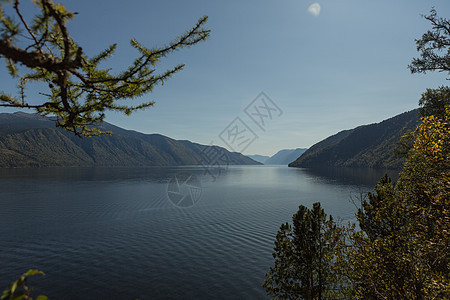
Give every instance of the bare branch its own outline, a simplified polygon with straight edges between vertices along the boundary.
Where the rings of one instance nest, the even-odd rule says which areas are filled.
[[[14,4],[14,8],[22,23],[32,38],[35,42],[36,47],[39,51],[41,53],[43,52],[36,37],[33,33],[29,27],[27,23],[24,19],[19,9],[19,0],[15,0]]]

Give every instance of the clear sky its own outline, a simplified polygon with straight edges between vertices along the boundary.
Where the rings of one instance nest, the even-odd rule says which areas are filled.
[[[411,75],[407,67],[413,57],[417,56],[415,40],[432,27],[420,14],[427,14],[433,6],[441,17],[450,18],[450,1],[424,0],[369,1],[365,0],[324,0],[319,2],[298,0],[230,0],[226,1],[206,0],[183,1],[179,0],[151,1],[78,0],[62,1],[69,9],[79,13],[69,25],[72,34],[88,55],[94,55],[114,42],[118,42],[118,51],[111,61],[112,69],[119,71],[128,65],[137,54],[129,45],[129,39],[133,37],[148,47],[165,44],[191,27],[203,15],[209,15],[207,28],[211,29],[211,36],[207,41],[169,56],[161,65],[160,71],[183,62],[186,68],[143,100],[156,100],[155,106],[128,116],[108,112],[106,121],[122,127],[147,133],[159,133],[175,139],[186,139],[199,143],[227,146],[219,136],[237,116],[258,136],[245,150],[245,154],[272,155],[280,149],[307,147],[341,130],[380,121],[416,107],[421,94],[427,88],[434,88],[447,83],[445,74],[437,73]],[[253,122],[243,110],[263,91],[283,111],[274,113],[272,120],[267,119],[263,129]],[[11,91],[12,85],[4,68],[0,75],[1,89]],[[24,9],[29,11],[30,1],[22,0]],[[31,89],[28,99],[36,97]],[[16,111],[0,108],[0,112]]]

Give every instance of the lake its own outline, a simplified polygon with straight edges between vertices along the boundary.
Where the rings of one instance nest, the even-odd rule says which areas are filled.
[[[356,170],[344,169],[313,171],[277,166],[231,166],[213,174],[201,166],[183,167],[96,168],[0,169],[0,290],[6,288],[8,284],[30,268],[43,270],[47,275],[31,278],[29,282],[35,290],[34,295],[44,294],[53,299],[266,299],[262,285],[265,274],[273,263],[272,253],[275,236],[281,224],[290,220],[300,204],[311,207],[314,202],[321,202],[326,212],[345,222],[354,220],[355,206],[350,199],[370,190],[385,172],[373,170]]]

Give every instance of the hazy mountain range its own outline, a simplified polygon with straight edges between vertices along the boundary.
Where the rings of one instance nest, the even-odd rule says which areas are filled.
[[[290,167],[305,167],[309,168],[324,167],[366,167],[375,168],[398,169],[402,167],[405,158],[397,155],[395,150],[399,148],[399,142],[401,137],[405,134],[407,130],[414,130],[417,124],[419,110],[415,109],[375,124],[360,126],[353,129],[342,131],[319,142],[311,147],[295,161],[289,164]]]
[[[104,130],[111,131],[115,134],[89,138],[78,138],[72,133],[56,128],[53,120],[36,115],[19,112],[12,114],[0,113],[0,167],[55,166],[152,166],[216,164],[246,165],[250,164],[285,165],[310,168],[327,167],[362,167],[396,169],[402,166],[404,158],[395,154],[400,139],[407,130],[414,130],[417,125],[418,109],[416,109],[375,124],[365,125],[342,131],[319,142],[308,149],[301,148],[281,150],[271,157],[259,155],[245,156],[239,153],[230,152],[221,147],[201,145],[185,140],[175,140],[159,134],[145,134],[130,130],[126,130],[105,122],[98,127]]]
[[[110,130],[115,134],[89,138],[80,138],[69,132],[55,128],[55,122],[48,118],[44,118],[38,115],[20,112],[11,114],[4,113],[0,114],[0,167],[31,167],[52,166],[151,166],[217,164],[244,165],[261,164],[241,154],[228,151],[222,147],[201,145],[185,140],[175,140],[159,134],[145,134],[121,128],[105,122],[99,126],[103,130]]]
[[[279,151],[274,155],[267,160],[264,164],[267,165],[287,165],[292,162],[294,161],[304,153],[307,149],[305,148],[298,148],[296,149],[284,149]]]
[[[254,160],[263,164],[265,164],[265,162],[271,157],[269,156],[260,155],[254,154],[256,155],[245,155],[248,157]]]
[[[284,149],[279,151],[275,154],[273,156],[253,155],[246,155],[249,157],[256,161],[257,161],[266,165],[287,165],[295,160],[304,153],[307,149],[308,148],[299,148],[295,149]]]

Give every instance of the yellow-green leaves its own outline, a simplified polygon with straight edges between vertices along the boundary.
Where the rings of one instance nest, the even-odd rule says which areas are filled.
[[[2,295],[0,298],[2,300],[33,300],[30,295],[31,295],[32,289],[29,288],[27,284],[27,277],[35,275],[45,275],[43,272],[35,269],[30,269],[16,280],[12,283],[10,285],[6,290],[4,290]],[[35,300],[46,300],[49,299],[45,296],[40,295]]]
[[[420,153],[432,160],[437,161],[443,161],[448,160],[448,152],[445,151],[446,145],[450,140],[450,107],[445,107],[445,117],[442,119],[433,115],[424,117],[420,120],[422,121],[417,130],[418,134],[416,141],[415,139],[414,148]]]

